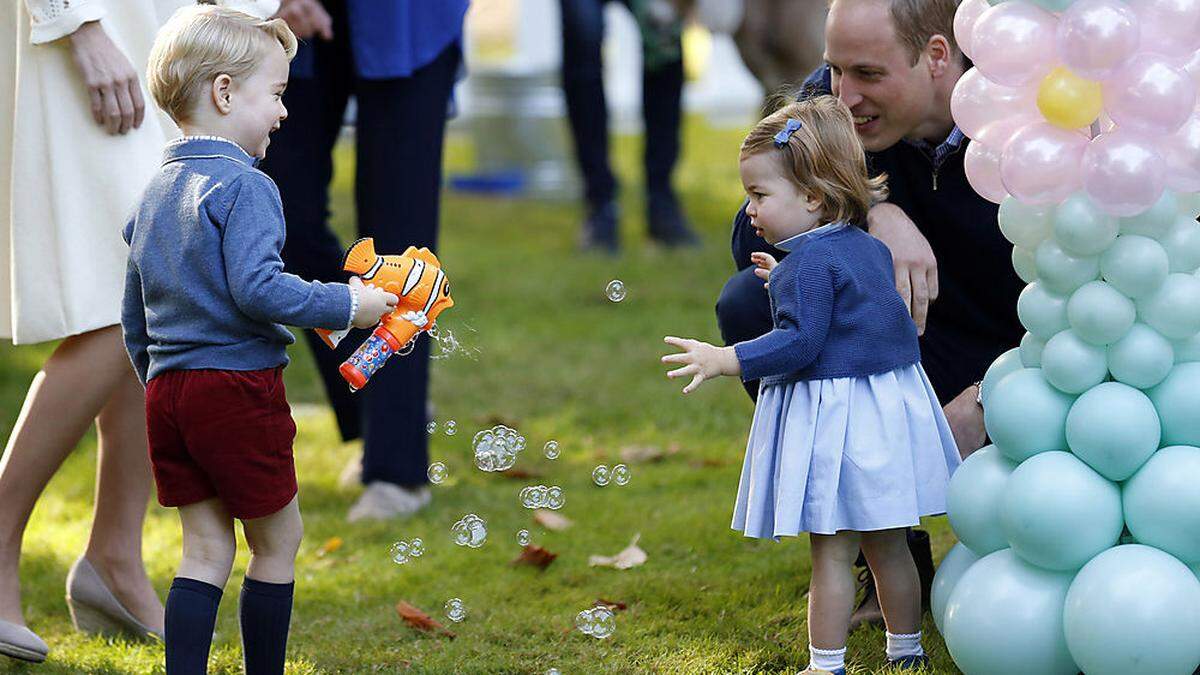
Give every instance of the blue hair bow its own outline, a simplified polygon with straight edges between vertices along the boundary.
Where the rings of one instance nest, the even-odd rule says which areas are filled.
[[[786,122],[785,128],[779,132],[774,137],[774,143],[777,148],[784,148],[789,142],[792,135],[797,131],[803,127],[801,123],[798,119],[789,118]]]

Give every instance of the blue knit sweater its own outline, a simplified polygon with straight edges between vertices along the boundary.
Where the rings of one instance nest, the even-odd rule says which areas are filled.
[[[179,369],[258,370],[287,364],[285,347],[295,339],[282,324],[333,329],[346,329],[351,318],[352,295],[347,285],[307,282],[284,271],[280,254],[285,238],[285,225],[279,191],[271,179],[253,167],[253,158],[233,142],[208,137],[185,139],[167,146],[163,165],[147,187],[142,200],[123,232],[130,251],[121,320],[127,349],[142,384],[163,371]]]
[[[885,245],[859,228],[847,225],[826,226],[802,235],[792,251],[771,272],[769,289],[774,327],[767,335],[734,346],[744,380],[761,379],[764,385],[807,380],[868,376],[919,362],[920,358],[916,328],[895,287],[891,256]]]

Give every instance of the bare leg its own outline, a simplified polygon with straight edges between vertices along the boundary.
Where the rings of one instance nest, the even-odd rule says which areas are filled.
[[[21,542],[28,519],[41,492],[67,456],[75,447],[120,380],[131,367],[125,354],[120,329],[115,326],[64,339],[32,382],[0,463],[0,619],[23,625],[18,574]]]
[[[99,442],[98,473],[93,524],[85,555],[123,606],[150,629],[161,632],[163,625],[163,606],[146,574],[142,557],[142,531],[152,480],[148,456],[143,388],[130,365],[97,418]]]
[[[200,581],[223,589],[228,579],[236,551],[236,541],[233,528],[233,520],[218,497],[178,508],[183,534],[183,555],[176,576]]]
[[[286,584],[294,581],[294,563],[303,535],[303,525],[296,497],[280,511],[265,517],[243,521],[245,536],[252,554],[246,573],[249,578],[269,583]]]
[[[820,649],[842,649],[846,644],[850,617],[853,609],[855,590],[852,565],[857,556],[860,542],[859,532],[842,531],[835,535],[810,535],[812,563],[808,613],[809,635],[810,644]]]
[[[888,632],[895,634],[912,634],[920,631],[921,611],[921,593],[918,572],[907,543],[906,532],[903,528],[862,533],[862,549],[877,583],[877,592]]]

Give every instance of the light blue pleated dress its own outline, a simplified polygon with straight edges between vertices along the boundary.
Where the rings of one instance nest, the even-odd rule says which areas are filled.
[[[918,525],[920,517],[945,513],[948,480],[961,461],[955,442],[936,395],[920,363],[915,363],[887,372],[860,377],[807,380],[761,386],[747,446],[731,527],[749,537],[777,539],[802,533],[833,534],[843,530],[870,531]],[[780,248],[795,241],[780,242]]]

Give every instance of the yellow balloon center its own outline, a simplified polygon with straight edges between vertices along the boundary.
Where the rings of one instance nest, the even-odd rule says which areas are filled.
[[[1076,129],[1090,125],[1101,113],[1103,104],[1101,86],[1099,82],[1082,78],[1065,68],[1060,66],[1051,71],[1042,81],[1038,89],[1037,104],[1040,111],[1050,123],[1065,129]]]

